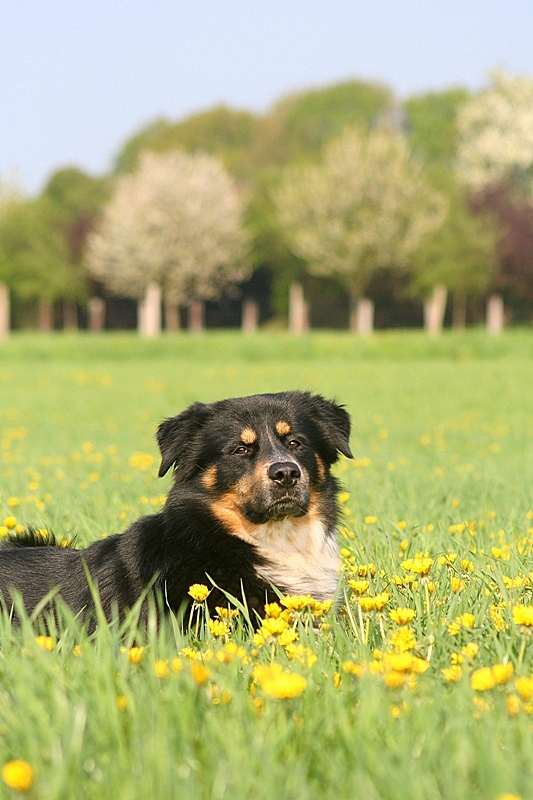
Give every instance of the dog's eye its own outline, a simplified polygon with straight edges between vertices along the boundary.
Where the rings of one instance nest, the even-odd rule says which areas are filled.
[[[249,448],[244,446],[238,446],[233,452],[233,454],[240,456],[248,455],[251,452]]]
[[[301,444],[298,440],[294,439],[292,439],[287,443],[287,447],[290,449],[295,449],[300,448]]]

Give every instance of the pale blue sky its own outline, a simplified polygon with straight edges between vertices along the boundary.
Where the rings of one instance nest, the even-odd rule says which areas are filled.
[[[485,85],[490,68],[501,65],[513,73],[533,73],[533,0],[243,0],[0,0],[0,180],[15,171],[24,189],[37,192],[50,174],[61,166],[73,164],[95,174],[105,172],[125,139],[158,116],[176,119],[220,103],[261,112],[287,92],[352,78],[371,79],[388,84],[399,97],[459,85],[475,89]]]

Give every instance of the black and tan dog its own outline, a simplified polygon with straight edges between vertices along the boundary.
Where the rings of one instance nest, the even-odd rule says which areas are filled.
[[[349,443],[350,421],[348,413],[335,403],[305,392],[293,391],[224,400],[209,405],[197,403],[159,426],[157,437],[162,459],[159,473],[162,477],[174,466],[174,482],[162,512],[139,519],[124,532],[99,541],[82,550],[58,547],[36,535],[12,536],[0,550],[0,595],[8,609],[15,593],[20,594],[29,614],[52,589],[75,612],[85,616],[95,608],[87,575],[96,589],[106,617],[133,607],[150,585],[166,608],[177,612],[189,601],[188,590],[193,583],[215,584],[208,601],[211,608],[228,603],[224,592],[245,601],[249,608],[261,615],[266,600],[274,599],[272,585],[285,594],[310,594],[317,600],[333,598],[338,580],[338,548],[336,536],[338,484],[329,469],[341,453],[351,458]]]

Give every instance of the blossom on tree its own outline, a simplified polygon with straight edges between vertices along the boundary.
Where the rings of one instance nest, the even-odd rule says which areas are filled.
[[[458,117],[459,141],[457,160],[457,170],[465,184],[476,192],[482,190],[485,186],[508,182],[516,185],[528,194],[533,193],[533,78],[526,76],[513,77],[501,70],[492,74],[492,86],[471,99],[460,109]]]
[[[327,145],[321,164],[287,170],[276,196],[279,220],[288,244],[294,253],[305,260],[314,274],[335,277],[344,284],[354,300],[363,295],[376,269],[404,266],[424,234],[440,226],[444,216],[444,202],[440,194],[431,188],[424,177],[422,164],[412,158],[404,138],[396,132],[381,128],[367,134],[356,129],[349,129]]]
[[[248,271],[245,261],[247,239],[242,223],[244,204],[243,198],[219,159],[203,153],[189,155],[179,150],[162,154],[146,153],[141,156],[138,169],[132,174],[118,178],[113,196],[105,208],[99,228],[89,237],[86,258],[92,274],[115,293],[141,299],[151,283],[160,286],[166,301],[177,303],[187,303],[194,300],[215,299],[227,287],[244,279]]]

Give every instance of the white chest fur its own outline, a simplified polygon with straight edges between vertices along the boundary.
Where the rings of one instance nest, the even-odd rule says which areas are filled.
[[[302,518],[269,522],[255,527],[248,535],[248,541],[253,543],[260,555],[265,559],[265,563],[258,568],[259,575],[267,581],[293,595],[309,594],[318,600],[333,599],[339,578],[339,560],[338,547],[335,537],[327,534],[323,523],[316,519]]]

